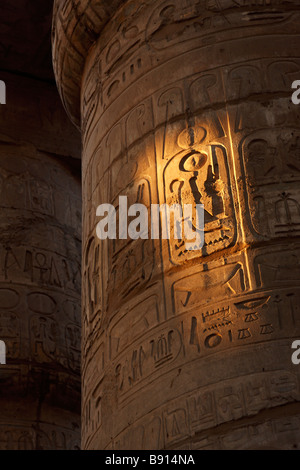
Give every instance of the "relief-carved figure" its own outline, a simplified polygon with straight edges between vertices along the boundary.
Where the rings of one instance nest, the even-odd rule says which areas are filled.
[[[240,145],[240,154],[244,165],[246,189],[246,195],[249,207],[249,213],[253,230],[258,234],[269,237],[296,236],[300,231],[300,203],[298,190],[300,179],[300,164],[299,160],[300,142],[300,131],[289,129],[280,132],[274,131],[258,131],[245,138]]]
[[[40,362],[48,362],[52,360],[56,360],[58,354],[57,347],[57,339],[59,336],[58,326],[56,322],[52,319],[47,317],[41,316],[32,316],[30,323],[30,331],[32,339],[32,352],[33,358]]]
[[[173,157],[167,165],[164,172],[164,178],[165,200],[169,205],[176,204],[182,205],[187,204],[193,204],[195,214],[195,204],[204,204],[204,245],[202,249],[188,252],[185,247],[185,240],[176,240],[173,233],[170,238],[170,258],[176,265],[197,256],[205,256],[231,245],[235,236],[235,219],[231,192],[227,150],[222,144],[211,143],[206,139],[207,133],[206,129],[198,127],[188,129],[179,135],[178,144],[186,150]]]
[[[151,238],[140,240],[132,240],[128,239],[124,240],[120,239],[110,241],[108,245],[108,260],[109,266],[108,291],[111,297],[111,303],[116,300],[113,293],[117,290],[119,298],[125,298],[132,289],[146,285],[149,281],[153,272],[155,256],[154,242]],[[140,203],[149,208],[151,204],[151,191],[150,182],[146,179],[136,179],[120,194],[128,196],[128,207],[135,203]],[[117,219],[117,225],[119,220],[119,207],[116,203]],[[148,224],[150,228],[150,220]]]

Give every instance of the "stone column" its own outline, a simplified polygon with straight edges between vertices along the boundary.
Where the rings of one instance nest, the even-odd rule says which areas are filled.
[[[300,77],[299,45],[300,17],[299,2],[295,0],[216,0],[76,1],[63,0],[55,2],[53,38],[54,67],[62,98],[72,120],[81,126],[83,145],[83,352],[83,449],[233,449],[292,448],[299,444],[299,372],[291,360],[291,340],[299,337],[300,223],[300,147],[299,108],[291,103],[291,83]],[[186,240],[133,240],[100,241],[96,236],[96,207],[108,202],[118,208],[119,195],[129,197],[129,204],[205,204],[205,244],[200,251],[187,251]]]
[[[81,204],[80,166],[78,162],[79,137],[64,112],[55,87],[29,79],[2,74],[7,90],[7,104],[0,107],[0,312],[0,339],[5,342],[7,351],[6,365],[0,365],[0,450],[70,450],[80,448],[80,300]]]

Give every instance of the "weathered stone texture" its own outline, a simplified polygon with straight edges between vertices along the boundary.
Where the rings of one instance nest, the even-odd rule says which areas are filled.
[[[216,0],[128,1],[121,4],[109,21],[99,21],[96,8],[106,8],[110,2],[76,1],[56,1],[54,24],[54,54],[56,75],[64,102],[73,120],[78,122],[80,96],[83,143],[83,376],[83,447],[87,449],[152,449],[169,448],[202,449],[290,448],[299,445],[299,372],[291,362],[291,341],[300,335],[299,291],[300,269],[300,208],[299,191],[300,169],[300,108],[291,103],[291,84],[299,75],[300,2],[269,0],[250,1]],[[189,252],[183,243],[165,240],[122,240],[100,242],[96,237],[96,206],[109,202],[117,205],[119,195],[127,195],[130,203],[203,203],[205,207],[205,244],[202,250]],[[93,35],[98,37],[91,48]]]
[[[0,367],[0,450],[32,450],[78,449],[80,445],[80,301],[81,279],[80,275],[81,231],[81,196],[80,177],[75,158],[78,151],[72,151],[79,139],[65,116],[54,87],[38,84],[33,80],[18,78],[5,74],[5,79],[9,93],[9,103],[6,108],[1,108],[0,125],[0,337],[7,345],[7,364]],[[63,143],[60,142],[61,127],[64,127]],[[17,87],[24,92],[18,95]]]

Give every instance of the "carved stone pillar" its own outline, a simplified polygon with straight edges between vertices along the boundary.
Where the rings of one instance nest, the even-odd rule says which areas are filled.
[[[299,374],[291,359],[291,339],[299,337],[300,223],[300,147],[299,108],[291,103],[291,84],[299,75],[300,17],[299,2],[295,0],[216,0],[124,1],[107,2],[62,0],[55,3],[53,40],[54,66],[63,101],[73,121],[81,125],[83,144],[84,249],[83,264],[83,447],[87,449],[173,449],[222,449],[291,448],[299,443]],[[144,204],[203,203],[205,208],[205,246],[199,251],[186,251],[185,240],[134,240],[99,241],[96,236],[96,209],[99,204],[112,202],[117,208],[119,195]]]
[[[7,104],[0,109],[0,324],[0,339],[5,342],[7,350],[6,365],[0,365],[0,450],[70,450],[80,448],[80,307],[81,199],[80,168],[76,162],[80,143],[75,129],[68,122],[55,88],[29,79],[1,74],[6,83],[8,95]]]

